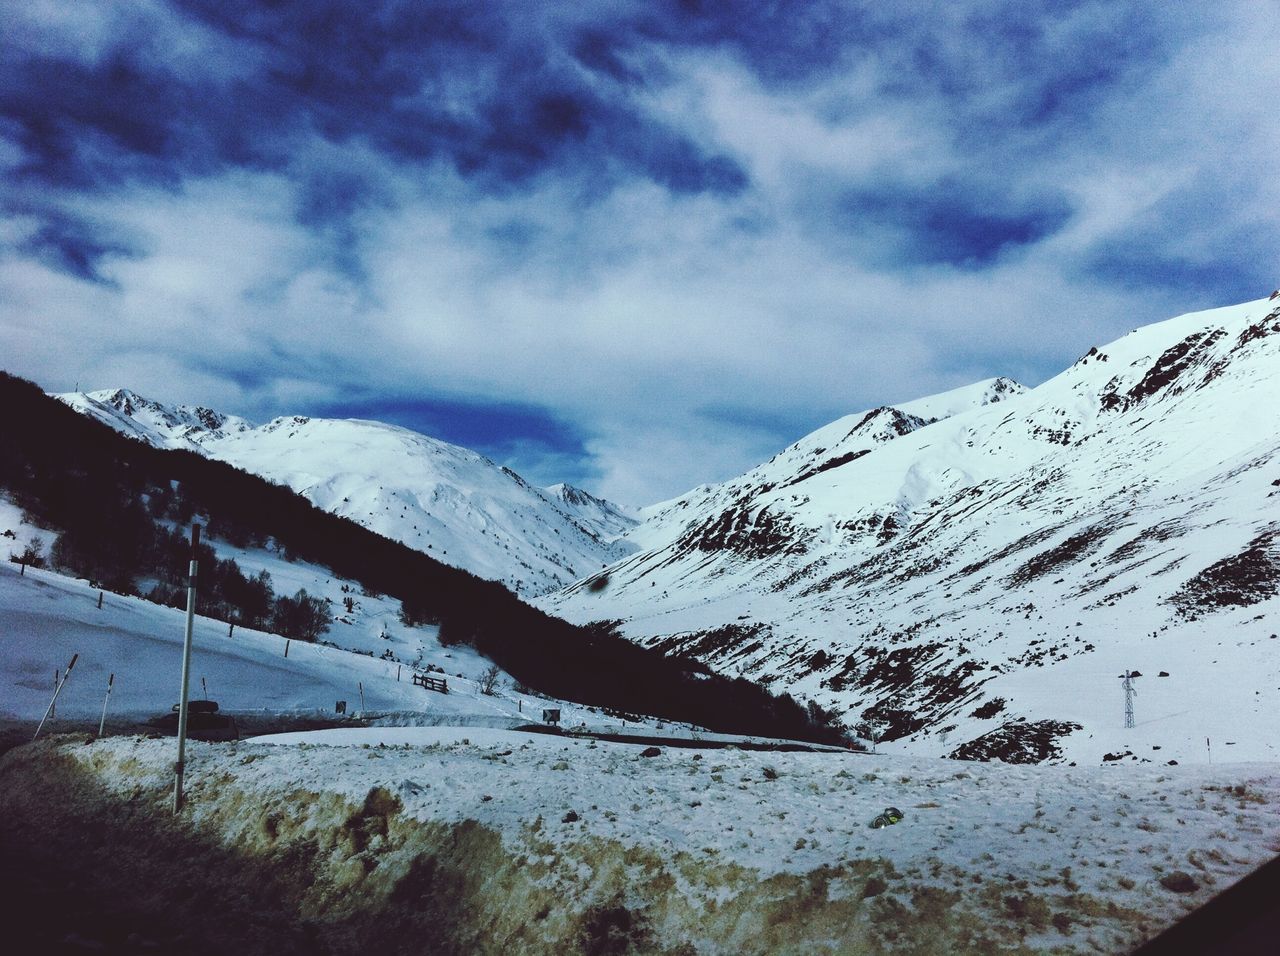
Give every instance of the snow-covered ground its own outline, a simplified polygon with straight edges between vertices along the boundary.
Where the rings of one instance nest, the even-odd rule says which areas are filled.
[[[581,950],[602,917],[637,950],[722,953],[886,951],[987,952],[1011,950],[1125,952],[1280,851],[1280,765],[1027,767],[876,755],[675,750],[646,758],[639,746],[558,739],[499,729],[414,728],[329,731],[227,745],[194,745],[188,762],[190,831],[245,860],[315,846],[299,905],[320,927],[344,907],[422,909],[448,941],[479,952]],[[76,799],[127,800],[167,817],[173,746],[162,741],[120,737],[83,746],[79,740],[14,752],[0,768],[0,782],[17,774],[50,787],[42,773],[74,774]],[[890,804],[906,814],[897,826],[871,830],[868,822]],[[433,894],[448,891],[456,913],[445,923],[431,910]]]
[[[346,701],[348,714],[360,713],[362,689],[364,715],[401,723],[511,726],[540,719],[543,707],[559,707],[566,727],[584,724],[603,730],[623,730],[623,722],[577,704],[513,691],[511,680],[503,673],[494,696],[481,693],[477,682],[491,662],[467,647],[441,647],[434,627],[408,628],[399,621],[399,601],[383,596],[367,595],[319,567],[285,562],[272,552],[229,549],[218,543],[220,557],[234,556],[246,571],[268,570],[279,593],[290,593],[299,588],[331,599],[336,618],[321,643],[287,642],[280,636],[237,626],[230,637],[226,623],[196,615],[191,672],[193,697],[206,693],[231,713],[275,715],[333,715],[337,700]],[[58,721],[82,721],[100,716],[109,675],[115,674],[107,725],[164,714],[178,698],[185,613],[137,598],[102,593],[84,581],[28,566],[24,575],[5,553],[0,574],[0,718],[32,722],[43,715],[53,691],[54,673],[63,671],[74,653],[80,656],[57,702]],[[42,533],[23,523],[17,509],[0,497],[0,532],[13,529],[16,538],[3,540],[15,551]],[[439,668],[449,685],[449,694],[431,693],[411,683],[415,664]],[[354,597],[355,611],[346,613],[341,598]],[[381,659],[386,650],[398,659]],[[656,721],[642,723],[652,731]]]
[[[53,671],[64,669],[73,654],[79,655],[73,674],[57,700],[57,712],[61,718],[96,716],[101,710],[109,673],[115,675],[109,717],[157,715],[177,700],[185,614],[135,598],[105,593],[101,610],[96,606],[100,592],[85,582],[30,567],[21,578],[15,565],[7,563],[0,567],[0,669],[5,687],[0,716],[16,719],[40,718],[52,693]],[[350,711],[359,711],[362,685],[366,712],[405,711],[426,714],[489,710],[496,719],[508,720],[516,704],[496,697],[478,701],[474,681],[453,680],[454,694],[429,694],[411,683],[412,667],[400,665],[401,679],[396,681],[397,664],[333,647],[291,642],[285,658],[286,641],[278,636],[237,627],[231,638],[224,622],[196,617],[191,670],[194,697],[207,694],[230,712],[333,713],[336,700],[346,700]]]
[[[113,857],[146,854],[149,866],[171,853],[175,873],[183,873],[182,839],[202,848],[204,865],[233,867],[226,879],[242,883],[260,863],[274,879],[297,880],[296,905],[313,933],[359,931],[362,947],[405,921],[469,952],[558,952],[625,943],[637,950],[724,953],[910,950],[961,952],[1012,949],[1123,952],[1149,937],[1280,851],[1280,763],[1120,763],[1083,767],[982,764],[894,754],[760,753],[735,748],[699,751],[667,747],[647,758],[643,745],[548,736],[512,730],[548,705],[562,708],[564,724],[618,732],[622,722],[577,705],[515,694],[507,683],[494,698],[480,693],[474,680],[489,662],[467,649],[440,647],[432,630],[403,627],[395,600],[362,593],[318,567],[285,563],[274,551],[233,552],[247,572],[267,569],[281,593],[301,587],[331,599],[337,619],[326,639],[353,649],[285,641],[279,637],[197,617],[192,674],[227,711],[328,715],[339,698],[358,710],[361,684],[367,712],[399,725],[276,735],[224,745],[193,743],[188,752],[189,810],[170,825],[173,741],[135,737],[60,737],[12,751],[0,764],[0,813],[10,838],[27,828],[69,853],[86,818],[106,825]],[[176,697],[184,614],[139,599],[99,593],[86,582],[4,561],[0,572],[0,716],[33,722],[48,705],[54,671],[80,655],[48,733],[97,721],[108,672],[117,675],[108,722],[163,714]],[[411,685],[408,666],[375,655],[385,650],[444,668],[453,693],[441,696]],[[39,535],[13,506],[0,501],[0,532],[14,552]],[[901,824],[877,831],[866,824],[888,805],[905,811]],[[689,730],[650,722],[624,729],[650,736]],[[1225,741],[1215,760],[1231,760]]]

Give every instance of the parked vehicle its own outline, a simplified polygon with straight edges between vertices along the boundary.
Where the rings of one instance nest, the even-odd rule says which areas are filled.
[[[205,741],[218,741],[239,740],[239,733],[235,718],[229,715],[218,713],[219,706],[215,700],[193,700],[188,702],[187,735],[189,739]],[[152,726],[165,735],[176,736],[178,731],[179,717],[179,704],[174,704],[172,711],[148,722]]]

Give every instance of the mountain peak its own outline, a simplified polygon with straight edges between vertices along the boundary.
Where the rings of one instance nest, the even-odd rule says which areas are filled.
[[[160,448],[193,448],[208,440],[252,428],[252,424],[245,419],[224,414],[202,406],[168,405],[152,400],[127,387],[60,394],[53,396],[81,413],[98,420],[133,438]]]
[[[1138,669],[1164,677],[1159,706],[1171,713],[1139,733],[1146,753],[1172,748],[1195,754],[1205,714],[1218,711],[1224,687],[1272,692],[1264,662],[1280,611],[1279,432],[1274,410],[1280,403],[1280,302],[1264,300],[1168,319],[1091,350],[1070,368],[1029,391],[1007,378],[988,379],[950,392],[850,415],[815,431],[744,475],[654,508],[628,537],[644,550],[539,603],[572,621],[613,620],[636,642],[693,657],[724,674],[761,680],[856,720],[877,722],[906,749],[938,755],[994,754],[1015,762],[1050,759],[1110,760],[1138,746],[1102,714],[1114,713],[1114,693],[1092,677]],[[1272,752],[1275,720],[1245,743],[1255,755]]]
[[[193,450],[288,486],[323,509],[345,517],[451,565],[503,583],[520,594],[538,594],[566,584],[631,551],[631,546],[616,540],[636,522],[624,509],[568,485],[557,494],[535,488],[516,472],[472,451],[396,425],[370,421],[280,415],[260,427],[206,407],[162,404],[126,388],[54,396],[67,405],[129,436],[157,447]]]
[[[598,505],[607,504],[604,500],[597,497],[584,490],[567,483],[558,483],[547,487],[543,490],[552,496],[571,504],[579,505],[590,504]]]
[[[556,506],[578,521],[584,524],[603,540],[612,541],[624,534],[638,523],[638,519],[631,510],[566,483],[559,483],[542,489],[544,495],[550,498]]]
[[[983,380],[943,392],[902,403],[897,403],[892,407],[930,422],[943,420],[968,411],[1013,398],[1025,393],[1029,389],[1010,378],[1002,376]]]

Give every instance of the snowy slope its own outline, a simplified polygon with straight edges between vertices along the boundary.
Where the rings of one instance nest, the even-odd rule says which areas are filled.
[[[332,714],[336,700],[347,700],[350,713],[359,712],[363,684],[365,711],[396,724],[425,724],[514,726],[539,717],[542,706],[561,707],[564,726],[581,724],[616,731],[626,726],[582,705],[516,692],[508,675],[499,672],[495,695],[481,694],[479,684],[492,662],[467,646],[441,646],[436,625],[405,626],[398,599],[371,593],[319,566],[285,559],[275,550],[238,548],[206,535],[220,560],[233,559],[248,576],[266,570],[277,594],[293,595],[300,588],[328,603],[332,620],[317,645],[291,641],[286,658],[283,637],[196,616],[191,674],[196,697],[206,690],[225,710],[262,716]],[[0,562],[0,720],[36,721],[42,716],[52,694],[54,672],[65,668],[73,653],[79,655],[73,674],[58,700],[55,730],[90,719],[96,727],[109,674],[115,675],[109,713],[119,726],[166,712],[176,699],[185,613],[138,598],[102,593],[85,581],[4,560]],[[0,495],[0,540],[9,546],[3,560],[38,541],[47,553],[53,534],[25,523],[21,510]],[[414,669],[429,669],[449,682],[450,694],[430,693],[410,683]],[[653,733],[656,721],[642,720],[641,733]]]
[[[937,402],[877,410],[823,428],[743,477],[660,506],[630,535],[644,550],[540,602],[570,620],[621,619],[628,637],[698,657],[724,672],[759,679],[836,709],[850,723],[878,719],[895,746],[922,753],[1097,761],[1110,753],[1138,759],[1187,761],[1214,758],[1273,759],[1280,736],[1280,640],[1280,418],[1280,302],[1263,300],[1152,324],[1090,354],[1040,387],[927,424]],[[1137,727],[1126,732],[1120,674],[1138,669]]]
[[[635,547],[617,539],[635,520],[616,506],[566,485],[542,490],[476,452],[399,427],[368,421],[283,417],[256,428],[240,419],[189,406],[166,407],[123,389],[56,396],[70,406],[126,434],[160,447],[192,449],[293,488],[323,509],[345,517],[451,565],[504,584],[521,595],[535,595],[566,584],[626,554]]]
[[[1280,770],[1275,763],[1196,767],[1014,767],[886,756],[663,749],[647,759],[636,746],[536,737],[511,730],[334,730],[230,745],[194,744],[188,752],[188,806],[174,829],[171,822],[172,742],[125,737],[89,742],[72,736],[13,751],[0,764],[0,827],[33,833],[50,852],[75,854],[87,820],[97,821],[128,873],[169,864],[180,894],[180,874],[194,856],[215,886],[244,884],[255,871],[288,883],[284,903],[267,914],[272,925],[305,917],[311,948],[334,952],[405,952],[404,940],[429,940],[433,951],[477,953],[1125,953],[1280,851]],[[192,926],[219,951],[245,952],[219,911],[201,904]],[[891,804],[906,814],[893,828],[870,829],[867,822]],[[191,844],[228,852],[186,853]]]
[[[580,705],[512,692],[510,679],[501,674],[496,695],[481,694],[477,680],[490,662],[467,648],[439,646],[433,628],[403,628],[389,611],[395,600],[360,594],[355,612],[336,620],[320,644],[288,642],[276,635],[237,627],[229,637],[226,623],[196,615],[191,672],[194,697],[207,692],[227,712],[262,715],[333,715],[335,701],[346,700],[351,713],[359,713],[362,689],[365,714],[398,724],[514,727],[536,718],[543,706],[561,707],[564,724],[616,729],[599,713]],[[16,564],[0,563],[0,720],[39,721],[52,696],[54,672],[64,670],[74,653],[80,656],[57,702],[57,718],[46,727],[52,733],[99,720],[109,673],[114,675],[107,729],[164,714],[177,699],[185,613],[137,598],[105,593],[102,608],[97,607],[99,592],[84,581],[29,567],[21,576]],[[449,683],[449,694],[431,693],[411,683],[414,662],[435,667]],[[326,582],[293,565],[293,582],[324,595]],[[371,643],[397,655],[390,660],[361,649]],[[283,583],[278,563],[267,561],[277,585]],[[333,592],[340,595],[342,582],[329,580]]]

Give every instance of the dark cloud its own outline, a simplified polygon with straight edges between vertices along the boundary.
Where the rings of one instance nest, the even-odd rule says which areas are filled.
[[[585,434],[578,427],[547,409],[527,404],[415,396],[393,397],[375,394],[314,404],[306,413],[326,417],[370,419],[397,425],[478,451],[499,462],[518,459],[530,465],[522,472],[532,480],[550,484],[560,481],[580,482],[595,474],[586,464]],[[557,471],[541,475],[536,461],[553,460]]]
[[[172,165],[182,147],[182,137],[175,134],[172,117],[182,113],[184,95],[157,76],[143,73],[124,53],[94,65],[37,56],[11,64],[0,75],[0,112],[16,132],[25,156],[15,173],[54,186],[90,188],[115,185],[135,174],[171,181],[175,171]]]
[[[1253,299],[1275,274],[1264,266],[1252,269],[1248,263],[1197,260],[1189,256],[1175,257],[1117,239],[1095,247],[1086,266],[1086,273],[1096,281],[1137,291],[1158,289],[1178,293],[1188,310]]]
[[[642,80],[641,73],[626,64],[625,55],[628,48],[628,39],[603,28],[589,27],[582,30],[572,42],[573,56],[585,67],[608,76],[617,81],[625,83],[636,83]]]
[[[26,157],[20,171],[47,184],[102,189],[122,182],[204,174],[221,165],[281,169],[312,134],[334,143],[365,143],[394,162],[411,166],[444,158],[466,176],[487,179],[493,187],[524,182],[554,167],[560,174],[615,169],[688,191],[740,189],[745,177],[726,156],[706,155],[672,129],[660,127],[583,76],[561,45],[571,39],[547,34],[536,5],[309,2],[285,4],[187,2],[179,8],[224,39],[257,50],[252,69],[237,66],[232,76],[220,57],[178,69],[147,55],[147,40],[122,27],[106,54],[91,62],[18,52],[0,87],[0,114],[16,125]],[[369,184],[354,174],[332,212],[341,216],[369,191]]]
[[[907,266],[940,263],[968,269],[986,268],[1000,256],[1045,239],[1063,227],[1070,219],[1070,208],[1062,196],[1042,196],[1033,201],[1014,203],[994,192],[950,182],[922,187],[896,187],[887,184],[868,189],[848,191],[840,198],[833,224],[863,246],[863,254],[883,262]]]
[[[0,347],[31,362],[26,374],[154,389],[256,415],[309,411],[385,418],[573,477],[598,468],[616,493],[637,502],[730,472],[821,421],[863,406],[1007,372],[1036,381],[1100,340],[1180,310],[1266,294],[1279,253],[1275,114],[1263,91],[1279,85],[1277,20],[1250,2],[1178,5],[1146,0],[970,0],[925,6],[858,0],[734,4],[685,0],[494,0],[101,0],[90,5],[14,5],[0,34],[0,284]],[[29,342],[33,322],[48,330],[45,342]]]
[[[41,215],[42,224],[19,245],[20,251],[33,256],[54,270],[92,283],[114,287],[116,282],[102,272],[105,261],[112,257],[134,257],[137,253],[125,243],[104,238],[104,230],[88,222],[54,212]]]
[[[1112,237],[1092,247],[1087,258],[1080,265],[1080,273],[1088,281],[1138,292],[1158,291],[1176,296],[1186,310],[1206,308],[1253,299],[1276,282],[1275,263],[1280,262],[1280,244],[1275,237],[1253,232],[1223,242],[1226,249],[1242,250],[1241,256],[1222,250],[1215,256],[1196,249],[1181,252],[1151,241],[1140,242],[1133,235]]]
[[[1207,169],[1171,190],[1089,247],[1083,256],[1071,264],[1083,281],[1137,291],[1172,290],[1192,308],[1207,307],[1249,299],[1276,281],[1275,268],[1280,259],[1280,230],[1275,229],[1275,220],[1257,197],[1253,169],[1247,165],[1240,169],[1217,167]]]

